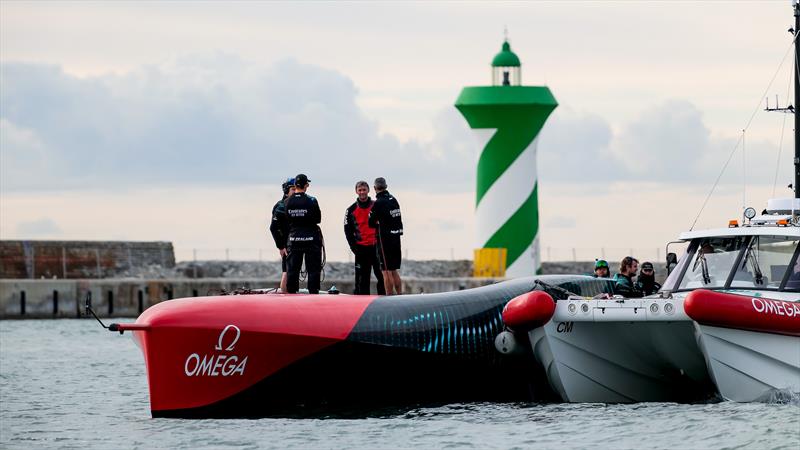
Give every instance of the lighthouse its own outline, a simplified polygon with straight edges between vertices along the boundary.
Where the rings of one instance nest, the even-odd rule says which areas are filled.
[[[492,86],[464,87],[455,104],[479,140],[481,150],[477,166],[475,207],[476,221],[476,249],[506,249],[506,277],[530,276],[539,273],[540,269],[537,158],[538,135],[557,103],[550,90],[544,86],[522,86],[520,58],[511,50],[509,42],[505,40],[500,51],[491,62]]]

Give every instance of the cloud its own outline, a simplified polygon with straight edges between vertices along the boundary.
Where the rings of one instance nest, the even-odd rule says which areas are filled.
[[[394,187],[418,186],[449,192],[464,192],[473,190],[479,147],[464,119],[451,105],[444,105],[433,121],[433,139],[402,141],[390,133],[381,133],[379,124],[367,116],[357,103],[359,92],[353,81],[343,73],[289,59],[265,66],[243,60],[237,56],[218,52],[187,56],[157,65],[148,65],[124,74],[78,78],[53,65],[8,62],[0,64],[0,188],[4,191],[43,189],[108,189],[160,185],[239,185],[276,182],[299,172],[308,173],[317,186],[351,186],[354,180],[385,176]],[[614,182],[634,181],[683,182],[710,185],[736,141],[712,136],[699,109],[686,100],[673,100],[646,108],[637,118],[616,128],[599,115],[559,106],[543,129],[539,144],[539,174],[542,181],[558,185],[588,185],[586,192],[597,191]],[[767,141],[748,142],[748,152],[761,161],[765,152],[775,153]],[[771,180],[774,164],[754,164],[749,177]]]
[[[367,118],[356,102],[358,91],[352,80],[336,71],[286,60],[264,68],[224,53],[181,58],[158,66],[147,66],[126,75],[77,78],[54,66],[5,62],[0,68],[0,113],[4,134],[2,143],[4,190],[43,188],[103,188],[194,183],[204,185],[273,182],[302,171],[308,173],[316,183],[350,186],[355,179],[383,176],[409,184],[437,181],[442,186],[458,186],[463,190],[472,177],[469,165],[459,157],[467,151],[446,137],[455,123],[452,114],[441,117],[443,136],[434,139],[434,143],[402,142],[390,134],[381,134],[377,123]],[[34,178],[13,175],[36,173]]]

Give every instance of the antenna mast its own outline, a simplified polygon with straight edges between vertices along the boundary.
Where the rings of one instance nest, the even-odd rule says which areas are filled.
[[[780,107],[776,96],[776,103],[774,108],[770,108],[767,100],[765,111],[776,111],[786,113],[790,113],[794,115],[794,159],[795,175],[793,185],[789,185],[793,188],[795,199],[800,199],[800,114],[796,110],[800,102],[800,67],[799,63],[800,53],[800,26],[800,0],[792,0],[792,4],[794,12],[794,27],[787,30],[793,35],[794,49],[794,62],[793,66],[794,70],[793,76],[794,82],[794,105],[789,105],[785,107]]]
[[[793,32],[795,50],[794,67],[794,104],[796,109],[800,103],[800,67],[798,67],[798,58],[800,54],[800,40],[796,39],[800,30],[800,1],[793,0],[794,15],[795,21]],[[794,145],[795,153],[794,157],[795,177],[793,186],[796,199],[800,199],[800,115],[795,109],[794,114]]]

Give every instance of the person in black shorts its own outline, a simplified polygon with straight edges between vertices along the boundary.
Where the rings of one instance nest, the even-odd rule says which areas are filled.
[[[286,213],[286,201],[294,192],[294,178],[288,178],[282,185],[283,197],[273,206],[271,223],[269,228],[281,258],[282,273],[280,285],[281,292],[287,292],[287,248],[289,228]]]
[[[387,190],[387,184],[383,176],[375,179],[374,187],[376,194],[376,199],[369,216],[368,222],[370,227],[377,229],[377,242],[376,249],[383,274],[385,287],[387,295],[402,294],[402,282],[398,271],[401,265],[401,237],[403,233],[403,227],[399,202]]]
[[[319,294],[322,252],[322,234],[319,225],[321,221],[321,212],[316,198],[305,194],[310,181],[305,174],[298,174],[295,178],[295,193],[289,197],[286,203],[286,212],[289,228],[287,248],[288,252],[287,269],[287,293],[298,293],[300,271],[304,260],[307,273],[308,292],[312,294]]]

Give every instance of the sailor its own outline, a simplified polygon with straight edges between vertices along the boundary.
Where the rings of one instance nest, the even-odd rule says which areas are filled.
[[[375,179],[374,186],[376,194],[376,199],[368,219],[369,226],[377,229],[377,254],[383,275],[387,295],[402,294],[402,282],[398,270],[401,264],[401,237],[403,233],[403,227],[399,203],[388,191],[385,178],[380,177]]]
[[[613,279],[615,281],[614,292],[615,295],[620,295],[627,298],[639,298],[643,297],[643,293],[637,289],[633,281],[639,266],[639,260],[628,255],[627,257],[623,258],[620,264],[620,272],[615,275]]]
[[[305,174],[298,174],[295,178],[295,193],[288,197],[286,204],[286,214],[289,227],[287,251],[288,251],[287,266],[287,293],[298,293],[300,271],[304,260],[307,273],[308,289],[309,293],[314,294],[319,292],[320,282],[322,243],[322,234],[318,225],[321,221],[321,213],[317,199],[306,194],[310,181]]]
[[[650,262],[643,262],[635,285],[639,291],[642,291],[645,296],[656,293],[661,289],[661,285],[655,280],[654,269],[654,265]]]
[[[593,277],[598,278],[610,278],[610,273],[609,266],[607,261],[602,259],[597,259],[595,264]]]
[[[272,217],[270,227],[270,231],[277,247],[281,258],[282,275],[280,285],[281,292],[287,292],[287,251],[288,235],[289,231],[286,213],[286,201],[294,192],[294,178],[288,178],[282,185],[283,197],[272,207]]]
[[[383,277],[378,260],[376,250],[376,230],[368,225],[369,216],[374,204],[373,200],[369,197],[369,184],[365,181],[358,181],[355,186],[355,191],[358,196],[356,200],[346,211],[344,225],[344,232],[350,248],[355,257],[355,277],[354,294],[370,295],[370,272],[374,272],[377,282],[377,292],[380,296],[386,294]]]

